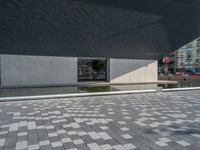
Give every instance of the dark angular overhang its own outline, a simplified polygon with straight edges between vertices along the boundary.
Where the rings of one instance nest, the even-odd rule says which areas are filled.
[[[157,59],[161,57],[200,36],[200,0],[40,0],[2,0],[0,4],[0,46],[1,54],[37,55],[54,56],[102,57],[145,59]]]

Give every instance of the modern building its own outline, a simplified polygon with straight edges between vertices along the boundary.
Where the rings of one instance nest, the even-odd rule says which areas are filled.
[[[168,57],[170,61],[167,65],[168,65],[168,69],[169,73],[173,73],[183,71],[183,69],[195,69],[199,70],[198,72],[200,72],[200,43],[200,38],[198,38],[193,41],[185,45],[177,50],[170,53],[167,57]],[[164,69],[165,65],[162,61],[162,59],[160,59],[159,62],[159,70],[160,72],[164,72]]]
[[[195,40],[188,44],[187,44],[179,49],[177,50],[176,55],[177,59],[176,60],[177,68],[179,69],[184,67],[188,68],[186,67],[199,67],[200,69],[200,46],[199,48],[200,44],[200,38],[199,38]]]
[[[177,49],[200,36],[200,0],[94,0],[58,0],[54,1],[48,0],[36,1],[30,0],[26,1],[2,0],[0,3],[1,16],[0,14],[0,46],[1,80],[1,86],[8,86],[39,85],[51,85],[77,83],[84,72],[78,65],[78,59],[87,58],[94,58],[106,60],[106,71],[102,71],[102,74],[106,75],[105,81],[114,82],[153,82],[157,80],[157,65],[156,61],[166,55],[171,51]],[[91,68],[86,68],[91,71]]]

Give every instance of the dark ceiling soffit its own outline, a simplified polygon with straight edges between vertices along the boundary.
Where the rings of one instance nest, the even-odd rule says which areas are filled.
[[[183,12],[189,9],[191,9],[192,5],[195,0],[75,0],[78,1],[82,1],[87,2],[93,4],[103,5],[105,6],[114,7],[131,10],[136,10],[142,12],[150,13],[155,14],[164,15],[175,14],[173,13]]]

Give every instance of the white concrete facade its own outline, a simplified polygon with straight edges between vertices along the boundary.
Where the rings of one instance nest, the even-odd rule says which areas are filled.
[[[78,57],[60,57],[38,56],[11,55],[0,55],[1,69],[1,86],[28,86],[35,85],[33,86],[42,85],[52,85],[73,84],[78,84],[78,76],[77,67]],[[107,72],[108,82],[115,83],[139,83],[152,82],[156,82],[158,77],[157,74],[157,61],[153,60],[142,60],[120,59],[109,59],[107,64],[108,68]]]
[[[27,85],[46,85],[61,84],[76,83],[77,81],[77,58],[73,57],[56,57],[36,56],[32,56],[12,55],[1,55],[1,85],[7,86],[12,85],[18,85],[22,86]]]
[[[158,79],[158,74],[157,72],[158,68],[157,61],[153,60],[140,60],[122,59],[110,59],[110,82],[113,83],[132,83],[151,82],[156,82]]]

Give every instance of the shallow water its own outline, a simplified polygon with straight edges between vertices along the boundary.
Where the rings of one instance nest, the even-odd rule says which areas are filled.
[[[119,91],[138,90],[146,90],[155,89],[158,87],[163,87],[164,89],[168,88],[172,88],[191,87],[200,87],[200,83],[196,82],[180,82],[177,84],[135,84],[123,85],[119,85],[93,86],[75,86],[55,87],[50,87],[30,88],[16,88],[4,89],[0,89],[0,97],[19,96],[24,96],[43,95],[62,94],[80,93],[93,92],[100,92]]]

